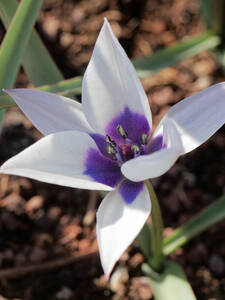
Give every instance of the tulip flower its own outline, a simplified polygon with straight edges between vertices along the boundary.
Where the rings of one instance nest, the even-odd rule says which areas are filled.
[[[113,33],[109,24],[106,19],[94,47],[93,54],[84,75],[82,86],[82,104],[58,95],[31,89],[19,89],[5,90],[13,99],[44,137],[3,164],[0,169],[1,173],[23,176],[50,183],[78,188],[109,191],[98,209],[97,216],[97,237],[101,261],[105,273],[108,277],[112,269],[118,259],[135,238],[148,218],[151,208],[151,200],[144,180],[162,175],[173,165],[180,155],[187,153],[202,144],[225,123],[225,83],[218,84],[187,98],[170,108],[154,132],[152,132],[152,117],[147,97],[132,65]]]

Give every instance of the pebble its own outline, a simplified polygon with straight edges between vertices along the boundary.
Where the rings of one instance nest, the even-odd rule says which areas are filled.
[[[47,213],[47,216],[50,221],[54,222],[58,221],[62,213],[61,208],[56,206],[54,206],[50,208]]]
[[[164,87],[163,87],[154,91],[151,95],[152,101],[156,104],[160,106],[163,106],[173,102],[174,100],[174,94],[173,90],[170,86],[166,86]]]
[[[129,277],[128,272],[126,267],[122,267],[120,266],[116,268],[112,275],[110,279],[109,286],[110,284],[110,289],[115,292],[116,292],[120,289],[123,284],[129,280]]]
[[[42,196],[38,195],[37,196],[31,197],[26,204],[26,210],[29,215],[31,215],[36,211],[42,208],[44,202],[44,198]]]
[[[151,299],[153,296],[152,288],[151,287],[149,278],[145,276],[140,276],[142,277],[136,277],[132,278],[132,288],[130,292],[130,296],[138,295],[138,299],[147,300]],[[136,300],[136,297],[135,298]]]
[[[64,300],[62,299],[68,300],[66,299],[71,299],[73,295],[73,293],[71,289],[65,286],[64,288],[63,286],[59,292],[57,292],[56,297],[56,299],[60,299],[61,300],[61,299]]]
[[[47,254],[46,250],[43,249],[38,247],[35,247],[32,251],[29,256],[30,261],[33,263],[39,263],[46,259],[47,258]]]
[[[17,193],[14,192],[12,193],[3,199],[2,200],[1,202],[2,206],[8,209],[8,211],[15,213],[16,215],[20,215],[24,213],[25,211],[25,205],[26,203],[24,199]]]
[[[210,269],[215,275],[222,276],[225,274],[225,264],[224,259],[219,255],[215,254],[211,256],[209,260],[209,267]]]

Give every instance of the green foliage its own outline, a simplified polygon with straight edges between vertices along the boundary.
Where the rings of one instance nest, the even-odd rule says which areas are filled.
[[[164,255],[168,255],[181,246],[188,242],[191,238],[195,237],[195,236],[221,220],[225,217],[225,195],[219,199],[205,209],[199,214],[189,221],[182,226],[177,229],[170,235],[164,240],[164,245],[163,249]]]
[[[42,3],[42,0],[37,0],[33,1],[27,0],[23,0],[19,6],[6,34],[0,49],[0,63],[1,67],[0,72],[0,87],[8,88],[12,87],[16,78],[19,68],[23,51],[29,38],[31,32],[38,13]]]
[[[136,237],[136,242],[139,247],[147,260],[148,260],[151,255],[152,255],[151,246],[151,233],[150,226],[147,224],[145,224],[142,229],[137,238]]]
[[[189,283],[188,282],[185,274],[181,267],[176,263],[169,261],[165,263],[165,268],[163,272],[159,274],[154,272],[148,264],[143,264],[142,269],[150,279],[151,284],[154,294],[154,298],[157,300],[196,300],[196,298]]]
[[[150,56],[138,59],[139,60],[134,61],[134,65],[136,69],[139,76],[144,77],[151,75],[156,72],[166,67],[171,66],[187,58],[195,55],[205,50],[215,49],[221,43],[221,39],[217,35],[207,32],[199,36],[193,38],[186,41],[179,42],[173,46],[160,50],[154,54]]]
[[[36,86],[44,85],[48,84],[52,84],[63,79],[63,76],[50,56],[46,48],[39,37],[36,31],[33,29],[29,39],[29,43],[27,43],[24,53],[22,57],[22,64],[26,73],[30,79],[32,83]],[[18,5],[17,0],[10,0],[8,1],[0,1],[0,16],[6,29],[8,28]],[[33,7],[33,3],[38,6],[39,1],[30,1],[26,1],[32,5]],[[24,40],[18,41],[24,48]],[[23,36],[22,32],[20,36]],[[17,47],[15,48],[18,51]],[[25,21],[28,22],[28,20]]]
[[[61,81],[56,83],[42,86],[36,89],[40,90],[54,93],[58,93],[62,95],[68,96],[68,97],[73,95],[74,94],[80,94],[81,92],[81,84],[82,78],[80,77],[70,78],[72,79],[63,80]],[[16,104],[12,99],[12,98],[6,95],[2,95],[4,96],[0,96],[0,109],[14,107],[12,106],[16,106]]]

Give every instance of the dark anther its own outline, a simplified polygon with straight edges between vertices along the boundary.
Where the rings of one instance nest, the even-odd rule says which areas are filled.
[[[138,145],[134,144],[131,146],[131,152],[132,150],[133,154],[139,154],[140,153],[140,149]]]
[[[118,133],[125,139],[127,138],[127,133],[126,133],[121,125],[118,125],[117,128]]]
[[[143,145],[147,144],[147,134],[143,133],[142,135],[141,133],[141,142]]]
[[[116,149],[109,144],[107,146],[107,150],[108,154],[115,156],[117,152]]]
[[[111,139],[109,135],[106,135],[106,142],[108,142],[111,146],[115,148],[116,146],[116,145],[115,141]]]

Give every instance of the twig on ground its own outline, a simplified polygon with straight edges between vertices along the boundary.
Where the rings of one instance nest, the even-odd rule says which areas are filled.
[[[98,252],[96,248],[92,250],[87,253],[83,254],[79,253],[75,253],[69,257],[67,257],[59,259],[52,261],[44,262],[40,264],[36,265],[27,265],[29,266],[11,268],[0,270],[0,280],[7,279],[13,279],[21,277],[28,275],[32,273],[41,272],[45,272],[54,270],[58,268],[70,265],[81,261],[90,259],[98,256]]]

